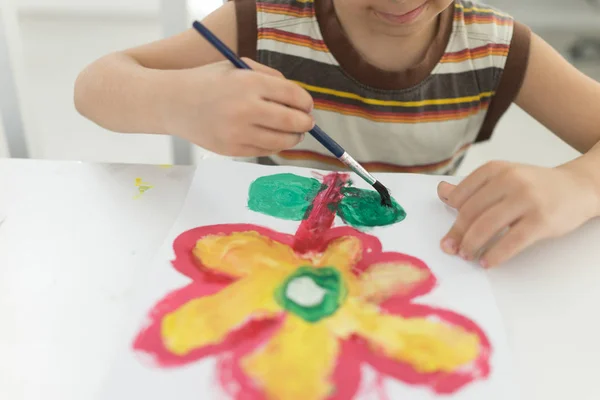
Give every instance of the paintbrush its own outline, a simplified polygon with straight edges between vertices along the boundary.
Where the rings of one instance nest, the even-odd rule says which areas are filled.
[[[381,198],[381,204],[388,207],[392,206],[391,196],[387,188],[374,177],[336,142],[319,127],[316,124],[313,129],[308,132],[339,160],[372,186],[379,194]],[[206,27],[201,23],[196,20],[193,24],[194,29],[198,32],[214,47],[237,68],[251,70],[250,66],[242,60],[227,46]]]

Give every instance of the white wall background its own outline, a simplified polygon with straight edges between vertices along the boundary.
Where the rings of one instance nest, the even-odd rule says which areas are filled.
[[[3,129],[3,126],[2,115],[0,115],[0,158],[9,156],[8,155],[8,150],[7,145],[5,141],[5,137]]]
[[[481,0],[481,2],[497,6],[512,14],[520,20],[536,29],[576,29],[582,32],[587,32],[597,29],[600,24],[600,0]],[[13,0],[23,12],[37,12],[42,11],[80,13],[111,13],[156,15],[160,9],[160,0]],[[214,4],[220,4],[222,0],[189,0],[190,8],[194,10],[195,15],[214,8]]]
[[[41,11],[64,12],[100,12],[105,13],[109,12],[158,14],[160,6],[160,0],[13,0],[22,11],[33,11],[37,12]]]
[[[600,25],[600,0],[486,0],[482,1],[495,5],[504,10],[514,15],[514,17],[535,29],[557,29],[573,31],[584,33],[596,31]]]
[[[129,14],[148,15],[157,15],[160,10],[160,0],[13,0],[21,12],[28,13],[34,12],[73,13]],[[190,10],[193,15],[206,15],[224,2],[221,0],[188,0]]]

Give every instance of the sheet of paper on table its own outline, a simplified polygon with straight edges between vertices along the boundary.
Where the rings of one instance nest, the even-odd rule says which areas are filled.
[[[504,328],[484,271],[468,263],[443,254],[438,243],[456,216],[435,197],[439,177],[412,175],[379,175],[398,203],[394,209],[382,211],[366,185],[350,176],[293,168],[259,166],[222,161],[203,161],[199,166],[183,209],[139,289],[111,369],[97,398],[102,399],[260,399],[424,399],[500,400],[517,398]]]

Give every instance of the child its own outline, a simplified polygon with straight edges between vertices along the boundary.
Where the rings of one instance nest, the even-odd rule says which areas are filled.
[[[489,139],[497,122],[513,101],[584,156],[553,169],[499,162],[487,163],[457,186],[442,182],[438,190],[441,200],[459,211],[456,223],[440,243],[446,252],[471,261],[495,235],[509,228],[502,238],[484,252],[479,261],[484,268],[500,264],[539,240],[566,234],[600,213],[600,138],[600,85],[574,68],[537,35],[507,15],[489,7],[464,0],[239,0],[227,3],[202,22],[249,62],[255,71],[236,70],[193,29],[172,38],[106,56],[83,71],[75,86],[75,103],[80,113],[106,128],[121,132],[138,132],[175,135],[222,155],[260,158],[265,163],[335,169],[341,166],[314,140],[303,136],[316,122],[370,171],[404,171],[443,174],[453,174],[471,144]]]

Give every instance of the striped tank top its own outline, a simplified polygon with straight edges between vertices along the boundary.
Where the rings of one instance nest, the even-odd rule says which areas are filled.
[[[315,107],[313,111],[317,124],[371,172],[406,172],[440,174],[454,174],[471,145],[489,139],[497,123],[516,97],[523,81],[529,53],[530,30],[496,9],[464,0],[457,0],[440,15],[438,31],[422,62],[407,71],[397,72],[384,71],[365,61],[351,43],[336,15],[333,0],[235,0],[238,29],[238,53],[282,72],[285,77],[298,83],[313,96]],[[346,167],[308,134],[306,139],[294,148],[260,160],[267,164],[287,165],[339,171]]]

